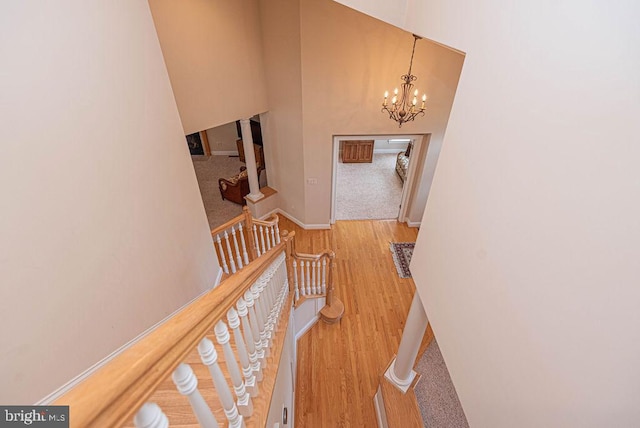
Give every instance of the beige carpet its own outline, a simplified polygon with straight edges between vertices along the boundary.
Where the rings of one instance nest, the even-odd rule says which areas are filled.
[[[402,182],[395,170],[397,154],[384,154],[373,154],[373,163],[346,163],[338,162],[337,169],[336,192],[336,220],[397,219],[402,193]]]
[[[193,163],[196,175],[210,227],[212,229],[237,216],[242,213],[242,206],[226,200],[222,200],[218,186],[218,178],[228,178],[236,174],[240,171],[240,167],[245,165],[237,157],[221,156],[192,156]]]
[[[429,428],[468,428],[469,426],[455,389],[435,338],[428,347],[416,366],[414,370],[422,376],[415,388],[415,392],[425,426]]]

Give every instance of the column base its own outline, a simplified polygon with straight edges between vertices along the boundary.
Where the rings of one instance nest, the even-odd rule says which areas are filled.
[[[414,370],[411,370],[408,379],[399,379],[395,374],[394,370],[395,366],[396,359],[395,356],[384,375],[385,378],[393,385],[402,392],[406,393],[413,382],[417,374]]]
[[[266,197],[260,192],[254,193],[256,194],[251,193],[245,196],[245,198],[253,202],[255,202]]]

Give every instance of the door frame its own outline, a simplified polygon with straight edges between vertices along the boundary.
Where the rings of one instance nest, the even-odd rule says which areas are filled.
[[[391,135],[379,134],[377,135],[333,135],[332,171],[331,196],[331,203],[330,224],[335,224],[336,218],[336,200],[337,178],[337,167],[339,159],[339,153],[340,141],[367,140],[409,139],[413,141],[413,147],[412,151],[421,158],[423,157],[423,150],[424,142],[428,139],[428,135],[422,134],[412,134],[408,135],[396,134]],[[407,222],[406,215],[407,208],[411,201],[412,193],[416,176],[416,164],[421,163],[414,157],[409,163],[406,179],[403,185],[402,191],[401,202],[398,213],[398,221],[403,222]]]

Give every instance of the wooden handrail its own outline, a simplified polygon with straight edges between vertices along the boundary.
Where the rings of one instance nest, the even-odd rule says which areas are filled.
[[[211,231],[211,235],[213,236],[219,233],[221,233],[235,224],[243,222],[245,219],[245,214],[243,213],[236,217],[219,226],[212,230]]]
[[[284,250],[290,239],[286,238],[261,257],[224,281],[217,287],[192,303],[143,339],[129,348],[71,391],[56,400],[55,405],[70,405],[70,422],[72,427],[118,427],[127,422],[137,410],[153,393],[159,384],[166,379],[185,357],[188,353],[192,351],[217,321],[223,318],[229,309],[259,277],[263,272]]]
[[[333,258],[335,257],[335,253],[333,251],[329,250],[325,250],[318,254],[309,254],[293,252],[293,257],[300,259],[316,261],[319,260],[324,257]]]

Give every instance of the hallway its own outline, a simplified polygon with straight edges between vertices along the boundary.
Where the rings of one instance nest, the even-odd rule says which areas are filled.
[[[414,242],[418,230],[392,220],[374,221],[338,221],[331,230],[302,230],[286,219],[282,219],[281,229],[296,230],[297,251],[314,253],[328,247],[331,241],[336,252],[337,268],[336,294],[345,305],[345,312],[340,324],[330,325],[319,322],[298,341],[298,368],[297,372],[295,424],[300,427],[375,427],[377,422],[373,400],[379,378],[397,350],[415,288],[412,279],[400,279],[396,272],[389,248],[389,242]]]

